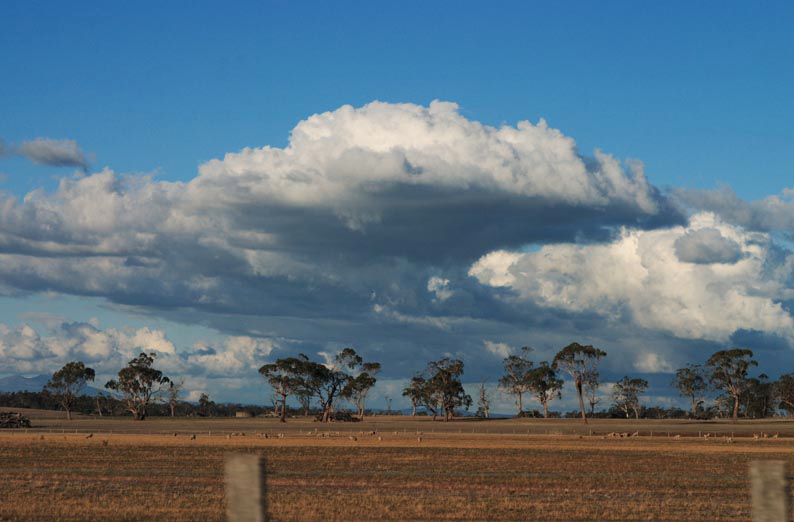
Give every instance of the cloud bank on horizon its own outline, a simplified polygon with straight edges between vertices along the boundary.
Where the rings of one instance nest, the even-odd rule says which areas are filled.
[[[640,161],[621,161],[601,151],[584,157],[571,139],[542,121],[495,128],[464,118],[455,104],[437,101],[427,106],[375,102],[314,115],[296,125],[286,148],[248,148],[205,163],[190,182],[158,181],[150,177],[120,175],[109,168],[82,177],[62,179],[57,191],[0,196],[0,290],[6,295],[46,292],[98,297],[176,322],[207,324],[231,336],[229,342],[215,347],[173,347],[162,332],[137,340],[139,334],[102,331],[90,324],[64,324],[43,337],[26,325],[0,330],[0,361],[12,372],[50,371],[80,353],[108,370],[141,347],[159,350],[172,369],[218,384],[225,378],[257,380],[256,369],[271,358],[299,351],[318,353],[349,345],[383,364],[386,377],[404,378],[444,353],[463,358],[493,378],[510,347],[535,345],[538,358],[548,358],[570,341],[593,343],[607,351],[606,372],[665,373],[727,343],[754,340],[777,353],[794,347],[794,255],[776,237],[790,238],[794,227],[792,190],[760,202],[745,203],[728,189],[664,193],[647,181]]]

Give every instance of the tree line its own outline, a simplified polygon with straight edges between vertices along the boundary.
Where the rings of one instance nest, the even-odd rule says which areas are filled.
[[[715,352],[703,365],[691,364],[676,371],[672,384],[691,404],[690,417],[728,417],[737,420],[741,412],[745,417],[765,417],[773,415],[780,409],[794,414],[794,374],[783,375],[777,382],[770,382],[764,373],[752,378],[748,372],[757,365],[750,350],[736,348]],[[381,364],[376,362],[367,362],[351,348],[345,348],[324,362],[313,361],[305,355],[278,359],[259,368],[259,372],[273,390],[275,411],[281,421],[286,421],[289,409],[288,399],[293,398],[300,404],[304,415],[316,412],[319,421],[328,422],[349,414],[336,410],[341,400],[354,405],[356,418],[364,419],[366,398],[376,383]],[[530,358],[532,349],[527,347],[503,359],[503,373],[498,381],[498,388],[515,399],[518,416],[525,416],[524,397],[528,394],[542,407],[544,417],[550,417],[549,403],[562,397],[563,373],[572,381],[579,405],[578,415],[584,423],[595,414],[595,407],[602,399],[598,392],[601,385],[598,365],[608,353],[595,347],[574,342],[560,350],[551,361],[540,361],[537,365]],[[117,377],[104,384],[113,396],[94,397],[97,411],[102,414],[101,401],[127,412],[138,420],[144,420],[154,409],[157,414],[176,415],[178,407],[197,415],[213,415],[225,409],[203,394],[195,406],[179,399],[185,382],[172,380],[154,367],[156,353],[141,353],[120,370]],[[464,361],[445,356],[437,361],[429,361],[424,370],[414,375],[401,393],[412,404],[412,416],[422,413],[449,420],[471,407],[474,401],[463,386]],[[56,402],[67,413],[67,419],[78,405],[84,411],[88,399],[80,394],[95,377],[95,371],[80,361],[72,361],[53,374],[38,402]],[[608,414],[639,418],[662,410],[641,407],[640,398],[649,386],[644,379],[625,376],[611,386],[613,405]],[[487,386],[482,382],[477,393],[478,415],[489,417],[491,398]],[[710,407],[705,407],[706,394],[720,392]],[[6,393],[0,400],[9,401]]]

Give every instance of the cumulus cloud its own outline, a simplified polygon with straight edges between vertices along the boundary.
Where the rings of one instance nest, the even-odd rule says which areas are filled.
[[[270,315],[360,317],[371,312],[373,293],[384,307],[425,300],[428,289],[437,301],[454,300],[438,269],[465,265],[495,248],[517,247],[531,242],[606,238],[622,223],[646,228],[680,220],[679,215],[647,180],[636,162],[624,168],[617,159],[597,151],[590,160],[579,155],[572,139],[543,123],[493,128],[464,118],[452,103],[434,102],[429,107],[375,102],[360,108],[345,107],[311,117],[294,127],[288,147],[247,149],[204,164],[196,178],[187,183],[157,182],[147,177],[123,177],[108,169],[79,179],[63,179],[56,193],[32,192],[20,201],[6,194],[0,202],[0,284],[25,291],[51,290],[72,294],[102,296],[121,303],[162,308],[193,307],[218,312]]]
[[[97,370],[97,387],[101,388],[104,383],[141,352],[154,352],[157,356],[155,366],[170,377],[185,380],[188,389],[213,390],[229,400],[235,399],[234,394],[225,394],[224,387],[230,385],[247,389],[246,393],[258,392],[261,378],[257,373],[257,368],[271,360],[271,352],[278,344],[272,339],[237,336],[227,336],[214,343],[199,341],[190,347],[177,348],[164,331],[147,328],[130,329],[102,328],[95,322],[65,322],[51,325],[43,333],[24,323],[13,328],[0,322],[0,365],[5,373],[28,374],[50,374],[71,360],[80,360]]]
[[[794,189],[790,188],[784,189],[780,195],[772,195],[762,199],[749,202],[742,199],[729,187],[724,186],[713,190],[688,190],[680,189],[675,191],[676,197],[691,207],[716,213],[728,222],[739,225],[752,230],[768,232],[781,232],[790,239],[794,237]]]
[[[794,266],[794,256],[775,247],[767,235],[749,232],[725,223],[711,213],[693,215],[688,226],[649,231],[625,230],[619,239],[606,244],[590,245],[548,245],[533,253],[491,252],[472,265],[470,274],[484,284],[509,288],[520,299],[559,309],[578,312],[594,312],[612,322],[626,321],[644,328],[665,331],[683,338],[726,341],[738,330],[744,329],[775,333],[787,339],[794,345],[794,318],[781,302],[794,296],[791,273]],[[705,264],[683,261],[677,256],[680,243],[705,236],[713,239],[716,233],[738,246],[741,255],[732,263]],[[658,366],[658,362],[648,359],[638,365],[650,368]]]
[[[511,349],[506,343],[494,342],[485,340],[484,343],[486,350],[490,353],[502,359],[506,358],[511,355]]]
[[[442,301],[449,299],[455,292],[449,287],[450,281],[447,279],[436,276],[433,276],[428,279],[427,290],[433,294],[435,299]]]
[[[134,344],[163,345],[162,363],[189,375],[196,390],[220,385],[242,389],[256,380],[255,370],[277,349],[330,354],[340,346],[352,345],[369,359],[381,361],[388,376],[408,376],[442,352],[467,359],[467,374],[474,379],[492,376],[508,346],[534,345],[538,360],[547,360],[584,331],[613,355],[605,365],[623,371],[664,372],[682,362],[682,339],[695,340],[709,348],[743,329],[791,338],[794,277],[790,252],[775,246],[768,235],[749,232],[728,218],[698,213],[688,224],[676,206],[646,179],[641,162],[622,162],[599,150],[584,158],[572,139],[541,121],[496,128],[464,118],[453,103],[435,102],[429,105],[373,103],[360,108],[347,107],[310,117],[293,128],[288,146],[249,148],[202,165],[196,178],[184,183],[121,175],[110,169],[63,181],[52,194],[39,189],[21,198],[0,195],[0,293],[50,292],[99,297],[178,322],[206,324],[231,336],[227,342],[199,344],[182,352],[155,331],[113,335],[95,325],[82,324],[53,337],[70,339],[85,357],[108,356],[123,364]],[[19,336],[18,370],[38,360],[54,360],[47,343],[13,329],[8,334]],[[526,245],[544,245],[529,253]]]
[[[691,230],[676,240],[674,244],[675,252],[680,261],[700,264],[721,263],[735,263],[742,257],[742,247],[735,241],[725,237],[716,228],[700,228],[702,229]]]
[[[88,159],[75,140],[67,139],[56,139],[41,137],[21,143],[17,146],[6,146],[0,139],[0,156],[16,155],[23,156],[35,164],[59,167],[76,167],[88,172],[89,166]]]

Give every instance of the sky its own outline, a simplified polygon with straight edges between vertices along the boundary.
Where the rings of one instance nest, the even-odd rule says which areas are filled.
[[[73,359],[96,367],[100,386],[141,350],[156,351],[158,368],[185,381],[191,399],[206,391],[217,401],[270,402],[259,367],[278,358],[304,353],[320,360],[347,346],[384,365],[370,404],[405,407],[399,390],[427,362],[447,355],[465,360],[467,385],[498,381],[503,357],[529,345],[538,363],[575,340],[607,351],[601,372],[607,384],[628,375],[649,380],[648,404],[683,404],[669,385],[674,370],[734,346],[753,349],[761,370],[773,378],[794,371],[794,162],[791,154],[794,114],[794,6],[789,2],[665,2],[613,2],[429,2],[242,2],[223,7],[206,1],[180,5],[34,2],[6,4],[0,22],[0,331],[0,375],[51,373]],[[571,392],[553,408],[574,409]],[[511,410],[511,399],[497,395],[498,409]]]

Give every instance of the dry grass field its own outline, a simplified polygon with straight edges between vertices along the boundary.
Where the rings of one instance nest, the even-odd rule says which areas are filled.
[[[794,426],[785,421],[727,423],[594,421],[586,428],[571,420],[519,420],[436,422],[406,418],[371,418],[362,423],[322,425],[306,420],[294,420],[284,425],[269,419],[150,419],[146,421],[80,418],[70,423],[47,412],[31,412],[35,430],[0,432],[0,520],[220,520],[224,519],[223,458],[226,452],[252,452],[267,457],[268,510],[273,520],[749,520],[748,462],[757,459],[785,459],[794,470]],[[603,438],[603,432],[640,430],[640,436],[625,439]],[[780,433],[779,438],[753,438],[752,433]],[[697,433],[717,433],[705,439]],[[733,444],[724,442],[734,432]]]

